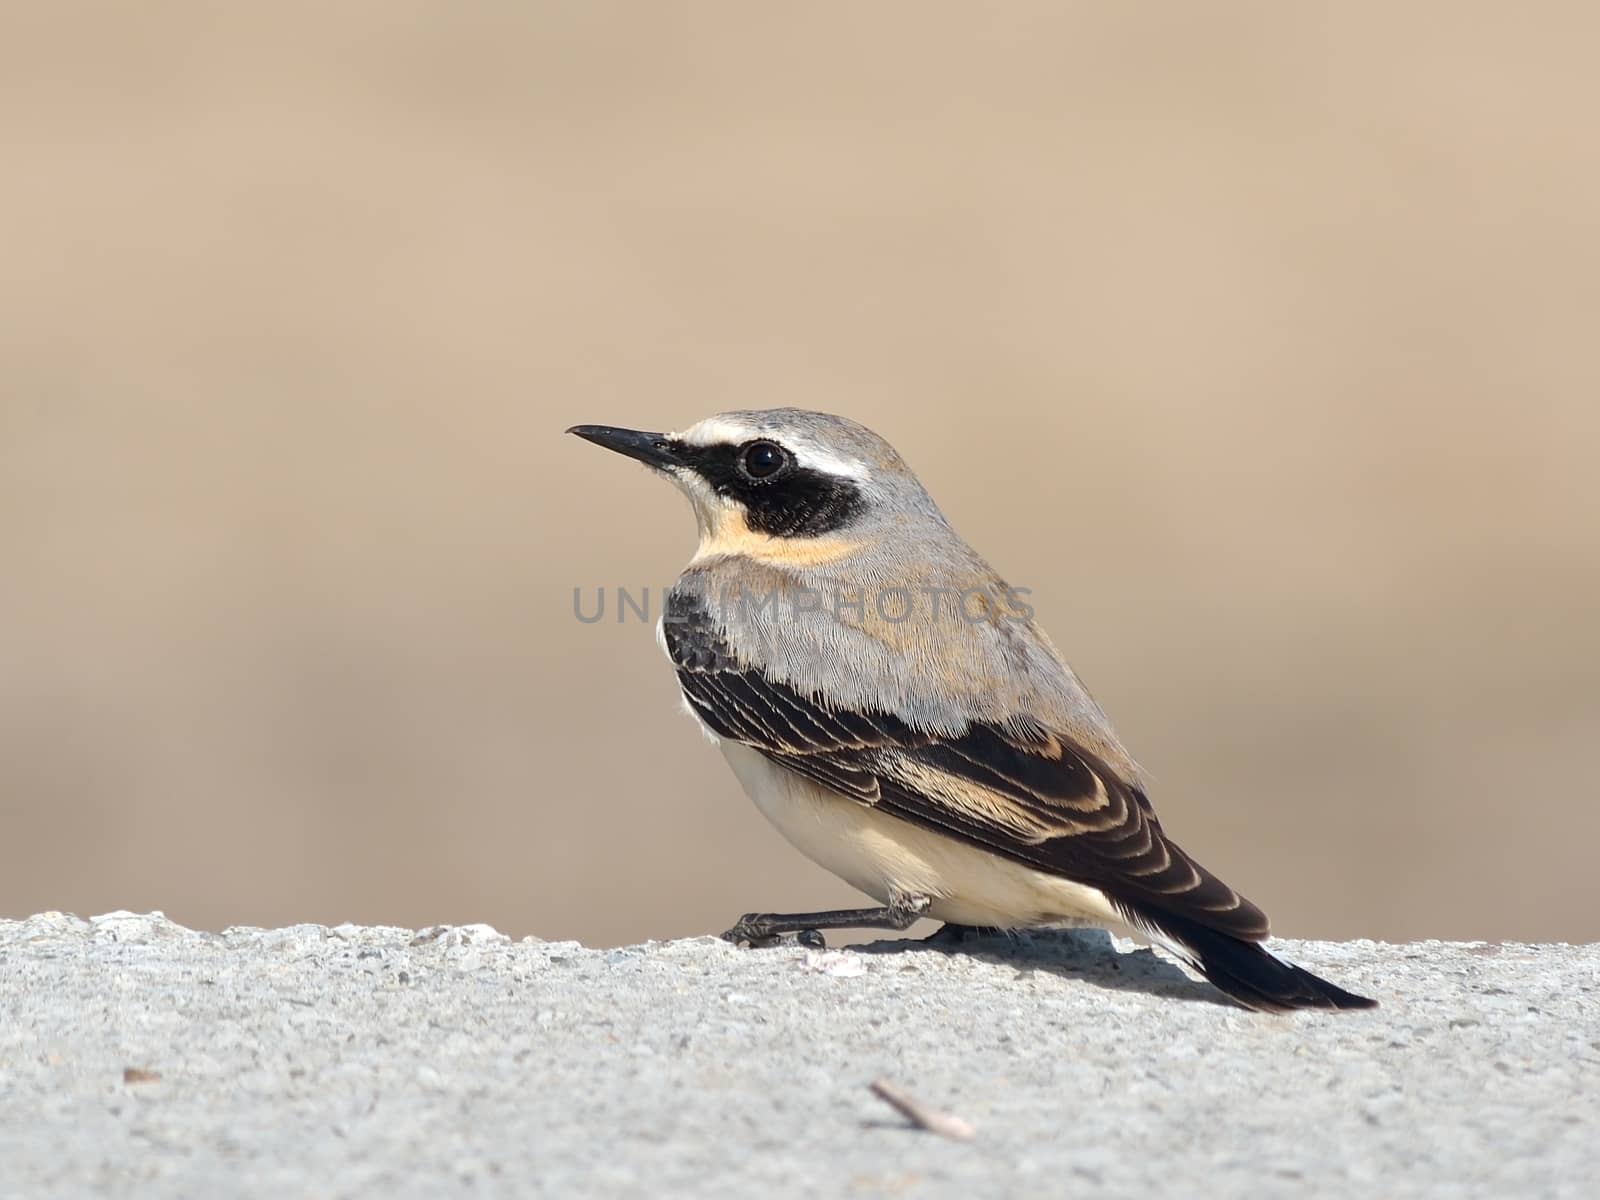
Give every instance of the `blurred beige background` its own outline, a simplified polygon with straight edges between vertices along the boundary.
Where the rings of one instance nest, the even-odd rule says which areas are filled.
[[[849,413],[895,441],[963,532],[1021,586],[1151,772],[1167,827],[1297,936],[1600,938],[1600,478],[1600,88],[1594,6],[1419,4],[419,4],[336,5],[3,5],[0,26],[0,913],[160,908],[187,924],[489,921],[511,932],[611,943],[722,929],[744,910],[828,905],[853,896],[769,831],[685,716],[647,624],[575,621],[572,589],[661,588],[693,550],[692,519],[670,488],[560,431],[578,420],[675,429],[720,408],[795,404]]]

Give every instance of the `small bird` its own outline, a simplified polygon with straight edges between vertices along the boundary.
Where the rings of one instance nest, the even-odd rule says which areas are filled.
[[[911,470],[887,441],[853,420],[788,408],[720,413],[675,434],[579,424],[567,432],[644,463],[686,493],[698,524],[699,548],[666,597],[657,636],[676,670],[686,708],[715,743],[758,808],[797,849],[878,902],[880,907],[797,914],[748,913],[724,936],[757,946],[791,933],[815,943],[824,929],[871,927],[904,930],[924,916],[947,923],[941,934],[1088,924],[1131,933],[1171,953],[1239,1003],[1258,1010],[1370,1008],[1374,1004],[1272,954],[1265,913],[1202,867],[1166,835],[1151,806],[1141,774],[1098,705],[1035,622],[1023,589],[1012,588],[955,532]]]

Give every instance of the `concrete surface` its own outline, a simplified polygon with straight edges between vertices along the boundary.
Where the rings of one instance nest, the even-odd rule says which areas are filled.
[[[154,915],[110,914],[87,921],[54,913],[0,924],[0,1195],[287,1196],[502,1194],[655,1196],[1291,1195],[1592,1196],[1600,1193],[1600,946],[1282,943],[1291,957],[1383,1002],[1376,1014],[1260,1016],[1229,1006],[1147,952],[1122,953],[1101,933],[984,943],[957,953],[888,942],[863,951],[738,951],[709,938],[605,951],[503,936],[484,926],[413,930],[347,926],[196,933]],[[879,1078],[976,1129],[964,1142],[915,1129],[868,1089]]]

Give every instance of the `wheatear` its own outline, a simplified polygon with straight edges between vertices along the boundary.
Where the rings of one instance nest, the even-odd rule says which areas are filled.
[[[582,424],[568,432],[647,464],[679,485],[694,506],[700,547],[667,596],[659,631],[690,711],[721,750],[755,804],[797,849],[882,904],[877,908],[801,914],[748,914],[726,935],[758,944],[785,933],[863,926],[905,929],[923,915],[954,925],[1007,929],[1090,924],[1137,934],[1178,957],[1240,1003],[1260,1010],[1365,1008],[1373,1004],[1275,956],[1260,944],[1269,934],[1265,914],[1194,861],[1165,834],[1151,807],[1140,773],[1101,710],[1031,617],[1031,609],[952,528],[897,452],[869,429],[840,417],[794,409],[721,413],[673,435]]]

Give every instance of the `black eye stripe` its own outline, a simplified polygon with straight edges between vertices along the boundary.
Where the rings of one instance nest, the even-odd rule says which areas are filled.
[[[701,477],[720,495],[734,499],[743,507],[750,529],[773,536],[788,537],[820,536],[845,526],[859,514],[864,502],[855,482],[799,465],[790,451],[772,439],[757,439],[736,445],[723,443],[700,447],[677,441],[671,449],[681,463]],[[746,456],[757,446],[772,446],[778,453],[780,465],[765,477],[750,471]]]

